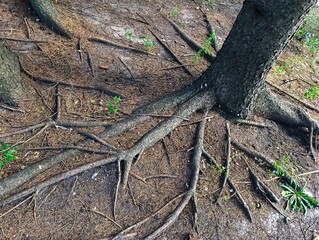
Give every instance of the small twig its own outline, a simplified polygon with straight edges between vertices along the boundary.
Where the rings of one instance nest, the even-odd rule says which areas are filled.
[[[53,124],[55,123],[51,121],[49,122],[45,122],[31,126],[24,129],[19,130],[12,132],[0,134],[0,138],[8,137],[13,135],[20,134],[35,130],[35,129],[43,127],[47,125],[48,125],[48,127],[55,125]]]
[[[179,63],[179,64],[184,66],[183,68],[187,74],[188,74],[193,77],[193,75],[188,69],[182,62],[168,46],[168,45],[163,42],[160,38],[160,37],[156,36],[158,35],[156,34],[149,28],[149,30],[157,40],[169,53],[175,60],[175,61]]]
[[[86,51],[87,57],[87,59],[88,65],[93,77],[94,77],[96,76],[94,64],[92,56],[89,51]]]
[[[237,196],[245,211],[245,212],[252,223],[252,218],[248,205],[246,203],[238,190],[231,179],[229,178],[227,178],[227,183],[228,181],[229,186],[235,190],[236,196]],[[214,164],[212,165],[218,166],[217,162],[216,161],[207,151],[203,149],[203,155],[208,159],[209,163],[210,164]]]
[[[36,86],[33,86],[35,91],[38,95],[40,98],[42,102],[49,111],[53,114],[54,112],[54,110],[50,107],[45,99],[45,98],[37,88]]]
[[[250,212],[249,206],[246,203],[244,199],[241,195],[239,191],[230,178],[228,178],[228,183],[230,187],[234,189],[237,197],[241,203],[251,223],[252,221],[253,223],[253,220],[252,216]]]
[[[302,100],[301,100],[293,95],[281,89],[275,85],[268,81],[266,81],[267,84],[274,88],[278,91],[285,94],[294,100],[302,104],[309,109],[315,111],[319,113],[319,109],[309,104]]]
[[[222,185],[221,190],[217,198],[218,199],[219,199],[221,195],[226,184],[227,180],[229,176],[229,170],[231,158],[231,141],[230,132],[229,123],[226,123],[227,136],[226,147],[227,145],[226,156],[227,154],[226,160],[225,171],[223,175],[224,175],[224,179]]]
[[[149,116],[154,117],[169,118],[178,118],[182,119],[186,121],[190,121],[188,120],[190,119],[182,117],[175,115],[166,115],[162,114],[164,115],[154,114],[133,114],[131,115],[142,116]]]
[[[119,48],[142,54],[155,56],[155,54],[142,50],[135,48],[126,46],[116,43],[112,42],[109,40],[98,38],[88,38],[88,41],[95,42],[103,43],[104,44]]]
[[[95,141],[106,147],[111,149],[115,151],[117,151],[119,150],[115,147],[111,145],[99,137],[91,133],[80,131],[78,131],[78,133]]]
[[[56,106],[55,110],[56,114],[56,118],[54,118],[58,121],[60,119],[61,115],[60,110],[61,112],[60,108],[61,110],[61,99],[59,91],[59,84],[57,84],[56,87],[56,94],[55,92],[56,96],[55,95],[56,99],[55,97],[56,101]]]
[[[134,205],[137,206],[137,204],[134,196],[133,191],[131,187],[130,182],[128,182],[127,186],[128,184],[128,187],[129,193],[132,199]]]
[[[0,218],[4,217],[6,215],[14,210],[27,201],[33,197],[33,195],[30,196],[15,206],[9,210],[4,213],[0,215]]]
[[[86,210],[97,214],[104,217],[105,218],[110,221],[114,224],[119,228],[122,229],[122,226],[120,225],[115,221],[109,217],[105,214],[97,210],[93,209],[89,208],[91,209],[86,209]]]
[[[242,119],[235,119],[234,122],[236,123],[249,125],[258,127],[267,128],[271,128],[271,125],[266,124],[253,121]]]
[[[78,38],[77,49],[77,50],[79,54],[80,61],[83,62],[83,53],[81,41],[81,38]]]
[[[172,163],[170,156],[167,145],[166,144],[164,137],[162,140],[163,146],[165,153],[165,154],[167,158],[168,164],[171,165],[171,161]]]
[[[198,64],[185,64],[183,65],[178,65],[170,67],[158,69],[158,71],[170,70],[178,68],[183,68],[189,66],[194,66]]]
[[[115,193],[113,207],[113,217],[116,222],[116,209],[117,203],[119,192],[119,190],[121,182],[122,175],[121,164],[121,160],[118,160],[117,163],[118,180],[117,183]]]
[[[176,31],[181,37],[193,50],[197,52],[201,50],[202,48],[203,47],[199,44],[189,36],[180,28],[179,28],[177,24],[176,24],[168,18],[167,17],[163,15],[163,16],[173,27]],[[210,54],[211,53],[207,53],[203,52],[204,56],[209,62],[213,62],[215,58],[215,57]]]
[[[212,46],[217,53],[219,51],[219,47],[216,40],[216,34],[215,30],[212,25],[211,22],[210,22],[208,17],[204,10],[200,7],[200,11],[201,11],[204,17],[204,19],[207,24],[207,29],[209,33],[209,35],[212,34],[215,36],[214,42]]]
[[[120,61],[125,67],[128,71],[130,75],[133,80],[137,85],[138,88],[141,93],[143,93],[143,92],[138,82],[138,80],[137,82],[131,70],[128,66],[120,57],[119,55],[118,58]]]
[[[102,92],[110,96],[120,96],[121,98],[125,98],[124,96],[118,93],[108,89],[105,87],[101,85],[100,86],[88,85],[90,86],[77,84],[73,83],[70,83],[62,81],[58,81],[41,77],[36,77],[36,76],[32,78],[36,81],[52,84],[58,84],[63,85],[68,87],[86,89],[93,90]]]
[[[196,193],[196,186],[198,181],[200,168],[200,162],[202,153],[203,145],[203,141],[205,129],[206,120],[202,120],[198,125],[197,132],[195,139],[195,143],[193,154],[193,171],[192,177],[189,184],[189,188],[181,201],[171,214],[167,217],[165,222],[157,229],[145,238],[145,240],[149,240],[154,239],[159,236],[162,232],[174,223],[181,213],[190,200]]]
[[[130,170],[130,175],[131,175],[137,179],[143,181],[141,182],[147,183],[147,180],[157,178],[176,178],[179,176],[174,175],[162,174],[154,175],[146,177],[142,177],[138,175],[131,171]]]
[[[266,198],[266,201],[267,199],[268,203],[270,203],[270,204],[277,212],[283,216],[288,220],[289,220],[289,217],[286,215],[281,211],[277,208],[277,207],[270,199]]]
[[[265,162],[270,165],[273,169],[276,169],[275,162],[275,161],[266,156],[261,153],[251,150],[244,146],[233,140],[231,140],[232,145],[233,145],[240,150],[244,152],[249,156],[253,157],[254,159],[256,158],[261,160]],[[289,183],[295,178],[292,178],[284,169],[283,172],[283,177],[281,178],[286,179],[284,180]]]
[[[137,164],[140,160],[144,152],[144,150],[143,150],[138,154],[137,158],[134,163],[133,166],[137,165]]]
[[[66,204],[68,202],[70,198],[74,191],[78,178],[78,176],[75,176],[75,180],[74,181],[71,189],[66,200]]]
[[[23,110],[18,109],[14,108],[4,105],[0,105],[1,108],[9,110],[15,112],[25,113],[25,111]]]
[[[155,212],[150,215],[146,218],[139,222],[123,230],[116,235],[112,240],[120,240],[123,235],[124,234],[129,231],[136,228],[141,226],[142,225],[150,219],[153,218],[166,208],[168,206],[178,199],[182,197],[187,193],[185,192],[183,193],[178,195],[172,199],[167,203],[160,208]]]
[[[43,132],[49,127],[51,126],[50,123],[47,123],[43,128],[36,133],[36,134],[24,141],[19,142],[13,145],[12,146],[12,147],[15,146],[24,144],[30,141],[35,138],[35,137],[39,135]]]
[[[54,186],[52,190],[48,193],[42,202],[36,207],[35,206],[35,211],[39,209],[40,209],[40,208],[46,201],[51,194],[56,190],[57,186]]]
[[[0,201],[0,206],[3,206],[27,196],[35,192],[39,192],[43,189],[49,186],[68,178],[93,168],[101,166],[115,162],[117,159],[117,155],[106,159],[102,159],[95,162],[83,165],[71,170],[54,176],[47,180],[46,180],[39,184],[31,187],[23,191]]]
[[[195,230],[197,234],[199,234],[198,227],[198,209],[197,196],[195,191],[193,196],[192,200],[193,198],[194,210],[194,223],[193,227]]]
[[[29,24],[26,18],[23,19],[27,29],[27,38],[30,39],[31,35]]]
[[[253,183],[259,192],[260,192],[268,199],[273,202],[279,202],[279,200],[277,197],[265,183],[263,183],[253,171],[251,167],[250,167],[248,163],[244,158],[244,160],[246,164],[250,175]]]

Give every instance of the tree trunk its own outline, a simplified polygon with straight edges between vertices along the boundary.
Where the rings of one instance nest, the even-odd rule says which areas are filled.
[[[271,66],[293,35],[312,6],[316,4],[317,0],[246,0],[237,18],[235,23],[222,48],[218,53],[215,61],[202,76],[203,85],[214,88],[217,103],[225,110],[233,115],[243,118],[247,117],[253,110],[255,101],[264,85],[265,78],[268,73]]]
[[[21,79],[20,74],[20,68],[18,60],[16,56],[14,56],[0,41],[0,100],[10,105],[14,106],[18,105],[19,100],[23,93],[24,89]]]

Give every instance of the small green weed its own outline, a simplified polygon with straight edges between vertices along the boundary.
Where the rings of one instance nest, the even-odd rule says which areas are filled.
[[[223,174],[225,171],[226,170],[225,167],[219,164],[215,165],[211,165],[212,168],[216,169],[219,174]]]
[[[286,210],[289,209],[295,211],[301,211],[305,216],[307,213],[307,209],[311,209],[317,206],[318,204],[317,200],[314,199],[309,192],[306,191],[306,183],[305,185],[301,187],[297,184],[295,180],[291,180],[290,184],[280,184],[280,185],[284,190],[282,191],[282,195],[284,198],[288,198],[286,205]]]
[[[302,42],[303,44],[307,46],[312,53],[317,53],[319,50],[319,18],[318,11],[317,9],[313,9],[307,16],[305,21],[298,31],[295,34],[295,38]]]
[[[293,163],[291,162],[289,156],[284,154],[280,160],[281,161],[275,161],[274,164],[274,170],[273,168],[270,172],[275,175],[277,176],[284,177],[286,173],[286,172],[290,174],[289,175],[295,176],[297,170]]]
[[[131,39],[133,36],[133,29],[128,28],[124,28],[124,35],[127,39]]]
[[[119,106],[122,100],[119,96],[115,96],[114,98],[107,103],[107,110],[106,110],[108,114],[117,114],[119,110]]]
[[[155,44],[150,35],[147,35],[143,36],[138,37],[143,40],[144,47],[145,46],[147,47],[147,51],[151,52],[153,47],[155,46]]]
[[[178,15],[179,13],[180,15],[180,10],[177,6],[173,6],[175,7],[172,7],[169,13],[169,14],[170,17],[174,17]]]
[[[213,43],[214,45],[215,39],[215,33],[213,32],[211,32],[209,36],[205,37],[204,42],[205,40],[205,43],[199,51],[194,54],[192,61],[192,63],[194,63],[198,62],[201,58],[203,58],[205,54],[211,54],[211,52],[210,50]]]
[[[143,40],[144,47],[145,46],[151,47],[156,45],[155,44],[153,41],[151,36],[147,35],[145,36],[140,36],[139,38]]]
[[[9,163],[11,160],[16,159],[17,147],[11,147],[7,144],[6,143],[2,143],[1,146],[1,151],[2,153],[0,159],[0,167],[2,167],[5,163]]]
[[[307,89],[307,92],[304,93],[304,97],[308,98],[312,100],[316,98],[319,94],[319,85],[316,84],[312,87]]]
[[[178,78],[179,83],[180,82],[184,82],[185,81],[185,77],[181,76]]]
[[[278,66],[276,70],[276,73],[280,75],[284,72],[286,71],[286,64],[282,64]]]

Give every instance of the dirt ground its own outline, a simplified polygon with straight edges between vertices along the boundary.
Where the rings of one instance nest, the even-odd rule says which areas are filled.
[[[0,132],[4,133],[47,121],[56,115],[56,94],[60,96],[59,114],[61,119],[112,122],[128,117],[134,109],[159,97],[177,90],[195,80],[210,64],[202,59],[194,63],[193,52],[161,14],[166,15],[197,41],[203,44],[208,30],[199,6],[204,9],[216,32],[218,43],[222,45],[241,7],[240,1],[230,0],[220,0],[208,6],[207,1],[162,1],[158,0],[88,1],[53,1],[61,16],[63,22],[74,36],[73,41],[63,38],[44,25],[30,8],[25,0],[0,0],[0,35],[7,37],[38,39],[48,41],[44,43],[33,43],[5,40],[6,46],[19,55],[22,66],[33,75],[70,83],[92,86],[101,85],[124,96],[124,100],[119,104],[119,114],[107,114],[107,104],[114,98],[97,91],[33,81],[30,77],[22,73],[26,88],[26,92],[17,112],[0,107]],[[117,182],[117,165],[111,164],[96,168],[62,181],[39,192],[19,206],[17,202],[2,208],[0,214],[0,239],[109,239],[121,230],[147,217],[187,189],[191,172],[189,168],[196,124],[190,124],[202,118],[202,113],[196,113],[160,142],[145,151],[138,163],[134,165],[127,190],[121,190],[116,210],[116,220],[113,219],[114,194]],[[285,199],[275,206],[290,218],[289,222],[261,196],[257,194],[250,181],[244,160],[248,161],[257,174],[280,196],[281,192],[280,184],[263,164],[232,148],[230,175],[251,210],[253,223],[249,221],[232,190],[227,187],[218,202],[215,201],[221,186],[221,175],[203,159],[197,189],[198,235],[193,227],[194,217],[194,205],[189,204],[173,226],[164,232],[158,239],[312,239],[313,235],[319,228],[319,211],[316,207],[305,216],[295,212],[284,211]],[[253,120],[270,124],[269,129],[233,123],[220,109],[216,108],[209,112],[209,120],[206,126],[204,144],[206,149],[222,165],[225,161],[225,123],[230,122],[232,137],[237,141],[278,161],[285,155],[290,156],[286,165],[295,175],[318,169],[308,154],[308,135],[299,129],[293,129],[259,118]],[[273,68],[266,80],[282,89],[273,91],[292,101],[287,92],[319,109],[318,99],[310,101],[303,97],[308,82],[317,82],[319,76],[318,54],[314,55],[298,41],[293,39]],[[71,145],[83,138],[79,130],[94,133],[101,131],[102,127],[74,129],[57,126],[55,128],[39,129],[1,139],[11,145],[18,144],[18,158],[0,168],[0,178],[4,178],[47,156],[54,155],[60,151],[29,150],[36,147]],[[103,155],[84,153],[65,160],[21,187],[17,192],[34,185],[60,172],[103,158]],[[108,138],[107,142],[120,149],[126,149],[133,145],[142,135],[163,118],[155,118],[132,129],[119,136]],[[141,239],[160,225],[179,200],[176,200],[156,216],[129,235],[126,239]],[[116,43],[141,49],[151,54],[143,54],[86,40],[91,37],[104,38]],[[301,182],[307,182],[309,190],[318,199],[318,175],[311,174],[298,178]],[[176,62],[153,36],[151,31],[155,32],[181,60],[189,73]],[[147,48],[140,36],[151,36],[155,46]],[[308,110],[311,116],[319,119],[319,113]],[[79,37],[81,41],[82,51],[77,50]],[[99,144],[92,142],[89,147],[99,148]],[[277,69],[285,64],[283,72]]]

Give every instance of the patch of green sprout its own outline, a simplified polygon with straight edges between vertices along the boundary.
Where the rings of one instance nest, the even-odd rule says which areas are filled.
[[[143,36],[138,37],[143,40],[144,47],[145,45],[147,49],[147,51],[151,52],[152,49],[155,45],[154,41],[153,41],[151,36],[150,35],[147,35]]]
[[[177,6],[173,6],[175,7],[172,7],[169,13],[169,14],[170,17],[174,17],[178,15],[179,13],[180,15],[180,10]]]
[[[219,164],[215,165],[211,165],[211,167],[215,169],[215,171],[216,169],[219,174],[223,174],[225,171],[226,170],[225,167]]]
[[[304,97],[308,98],[312,100],[316,98],[319,94],[319,85],[315,84],[314,86],[307,89],[307,92],[304,93]]]
[[[213,32],[211,32],[209,36],[205,37],[204,42],[205,40],[205,43],[199,51],[194,54],[192,61],[193,64],[197,62],[207,54],[211,54],[211,47],[213,43],[214,45],[215,39],[215,33]]]
[[[285,176],[285,172],[286,172],[283,167],[282,167],[280,162],[279,161],[275,161],[274,163],[274,167],[275,167],[272,171],[272,173],[278,176],[282,176],[283,177]]]
[[[124,35],[127,39],[131,39],[133,36],[133,29],[128,28],[124,28]]]
[[[293,211],[300,211],[305,215],[307,214],[307,210],[315,207],[318,206],[318,201],[315,199],[313,197],[306,189],[306,183],[305,185],[301,187],[297,184],[295,180],[291,180],[290,184],[280,184],[280,187],[284,189],[282,192],[282,197],[287,198],[286,209],[286,210],[289,209]]]
[[[280,75],[281,74],[286,71],[286,64],[282,64],[278,66],[276,70],[276,73]]]
[[[122,101],[122,100],[119,96],[115,96],[114,98],[107,103],[107,108],[106,110],[108,114],[117,114],[119,110],[119,106]]]
[[[2,143],[1,146],[0,167],[1,167],[5,164],[9,163],[11,160],[16,159],[16,154],[18,150],[17,147],[13,147],[13,148],[7,144],[6,143]]]
[[[307,46],[312,53],[317,53],[319,49],[319,17],[318,10],[314,8],[307,16],[305,21],[298,31],[295,34],[295,38],[302,42],[303,44]]]
[[[185,81],[185,77],[181,76],[178,78],[179,83],[180,82],[184,82]]]

